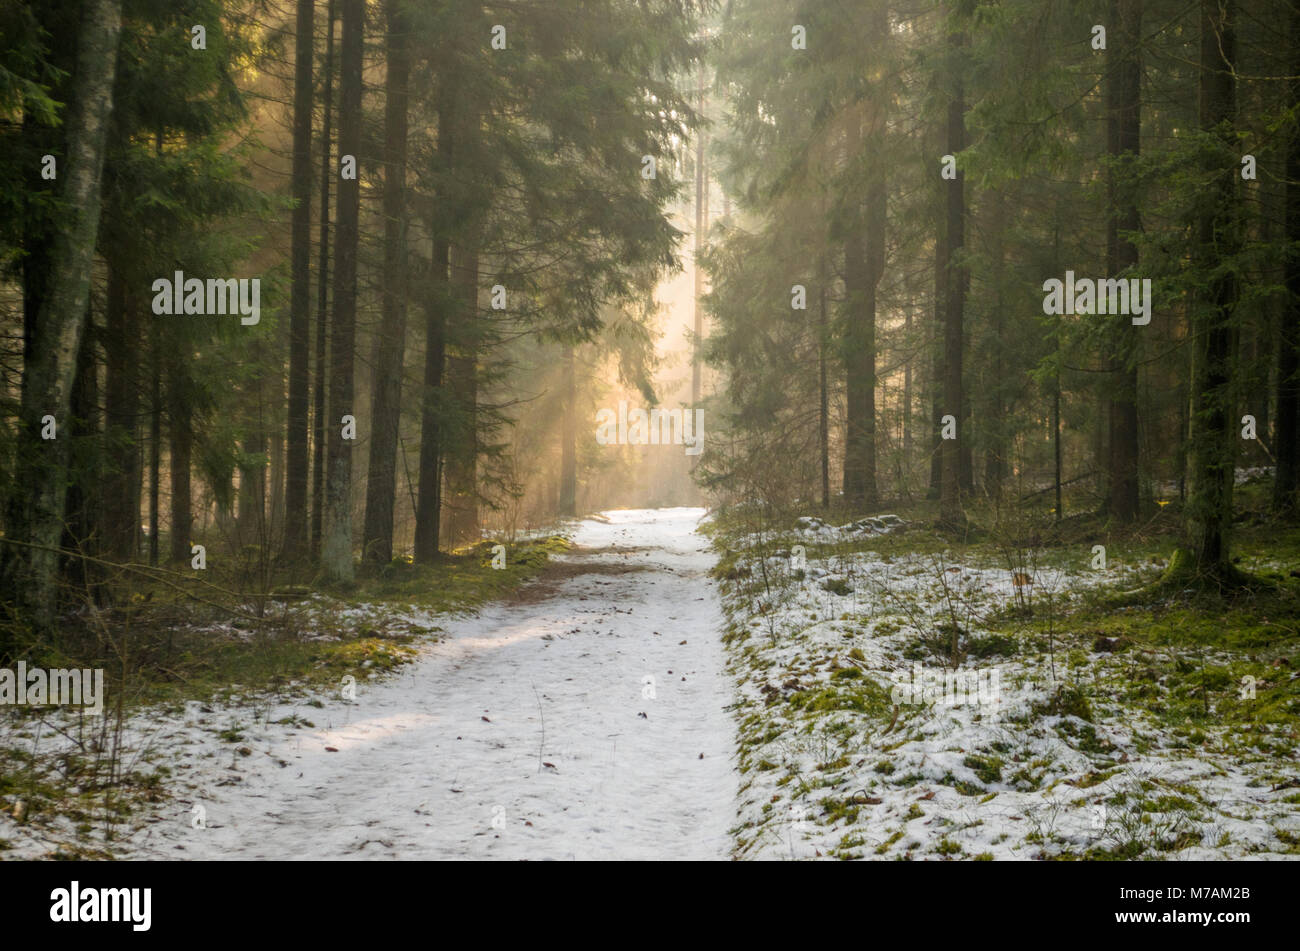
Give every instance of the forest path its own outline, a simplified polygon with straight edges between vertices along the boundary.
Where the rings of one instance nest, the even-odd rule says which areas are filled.
[[[210,756],[187,779],[205,812],[205,829],[192,829],[189,822],[162,821],[137,837],[127,852],[171,858],[297,858],[724,859],[729,853],[736,781],[733,770],[734,726],[724,708],[732,699],[720,639],[722,620],[717,592],[706,573],[714,560],[695,529],[703,509],[611,511],[608,523],[584,520],[576,531],[574,552],[556,559],[541,578],[472,618],[445,620],[449,635],[389,682],[359,685],[355,703],[329,702],[324,710],[293,708],[318,726],[270,737],[265,757]],[[192,805],[176,804],[188,819]]]

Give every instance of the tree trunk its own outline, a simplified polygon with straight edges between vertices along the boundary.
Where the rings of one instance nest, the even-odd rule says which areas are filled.
[[[450,272],[453,294],[456,300],[455,350],[448,360],[448,372],[451,394],[456,406],[456,422],[455,437],[446,454],[448,537],[453,543],[478,537],[477,503],[477,396],[478,314],[477,310],[478,254],[476,250],[452,245],[450,256]]]
[[[289,338],[289,362],[285,473],[284,554],[291,559],[299,558],[306,552],[308,524],[308,445],[309,417],[311,197],[312,188],[311,141],[314,42],[313,25],[314,0],[297,0],[291,191],[295,203],[291,227],[291,284]]]
[[[158,324],[150,323],[151,360],[150,443],[149,544],[149,565],[157,567],[160,555],[159,540],[161,522],[160,511],[160,494],[162,430],[163,406],[162,402],[161,359]]]
[[[948,279],[947,267],[948,251],[944,216],[938,216],[935,240],[934,286],[934,316],[930,336],[931,361],[929,386],[931,393],[931,412],[933,428],[931,442],[929,486],[926,497],[933,500],[940,498],[942,486],[942,470],[943,442],[941,438],[942,420],[944,413],[944,342]],[[944,182],[944,188],[952,184]]]
[[[875,439],[875,305],[877,272],[870,255],[874,236],[866,233],[874,224],[865,228],[856,226],[845,246],[845,289],[848,318],[845,336],[846,396],[847,409],[844,460],[843,487],[846,504],[856,508],[872,507],[877,501]]]
[[[708,182],[705,166],[705,134],[702,127],[696,130],[695,193],[695,214],[693,270],[694,291],[693,300],[693,322],[691,408],[698,407],[702,396],[702,357],[703,311],[701,300],[703,293],[703,272],[700,260],[703,251],[707,224],[705,207],[705,198]],[[705,95],[705,73],[701,66],[699,77],[697,110],[703,115]]]
[[[63,227],[55,234],[49,260],[49,284],[37,310],[29,346],[24,351],[24,366],[13,482],[5,538],[39,547],[6,546],[1,587],[13,593],[17,616],[40,632],[52,629],[56,611],[57,548],[63,524],[69,446],[66,432],[51,440],[41,439],[42,417],[52,415],[58,425],[66,426],[77,357],[85,327],[93,258],[100,213],[102,170],[110,115],[121,20],[121,0],[87,0],[82,16],[71,106],[66,121]]]
[[[985,413],[988,420],[984,434],[984,495],[1000,503],[1007,467],[1008,441],[1004,395],[1005,380],[1002,342],[1005,325],[1005,305],[1003,289],[1006,285],[1006,202],[992,202],[989,211],[991,255],[993,263],[993,297],[990,323],[993,336],[991,379],[983,388],[986,394]]]
[[[444,371],[446,359],[447,313],[451,298],[450,275],[450,247],[444,231],[454,223],[449,203],[443,201],[431,218],[430,227],[433,235],[430,283],[425,295],[425,359],[421,408],[421,432],[414,546],[415,561],[428,564],[438,558],[442,518],[445,415]],[[442,168],[453,168],[456,156],[454,127],[457,93],[447,84],[439,95],[437,157]]]
[[[121,269],[121,262],[109,261],[106,302],[106,332],[104,342],[106,368],[104,401],[105,405],[105,434],[109,453],[108,470],[103,490],[105,550],[111,557],[124,561],[135,559],[138,549],[139,515],[139,465],[137,416],[139,400],[135,358],[131,351],[138,336],[133,302],[128,294],[128,282]]]
[[[1297,469],[1300,464],[1300,249],[1300,202],[1300,127],[1293,128],[1287,142],[1285,198],[1285,234],[1288,250],[1284,266],[1284,279],[1287,292],[1280,326],[1277,363],[1277,396],[1275,449],[1276,463],[1273,503],[1274,510],[1285,511],[1296,507]],[[1293,110],[1300,108],[1300,7],[1292,6],[1290,17],[1290,78],[1288,88],[1289,104]]]
[[[1112,60],[1106,85],[1108,153],[1113,164],[1123,160],[1124,166],[1112,165],[1108,173],[1107,274],[1113,278],[1138,266],[1138,248],[1120,232],[1136,232],[1142,226],[1132,186],[1123,180],[1132,176],[1130,166],[1140,153],[1141,34],[1142,0],[1110,0],[1111,41],[1107,55]],[[1139,335],[1145,331],[1133,325],[1128,315],[1109,317],[1114,324],[1110,331],[1109,468],[1107,509],[1111,517],[1125,523],[1134,521],[1139,515],[1139,441],[1137,404]]]
[[[95,338],[97,334],[88,312],[86,330],[83,334],[77,358],[77,368],[70,399],[68,433],[62,434],[71,440],[68,481],[65,508],[65,524],[60,544],[65,551],[96,555],[97,522],[102,506],[97,489],[100,483],[99,458],[96,450],[99,433],[98,415],[99,397]],[[86,590],[93,582],[93,570],[85,559],[70,554],[65,561],[64,572],[70,582],[80,589]]]
[[[1201,0],[1200,128],[1216,134],[1222,145],[1210,170],[1213,177],[1200,217],[1195,261],[1201,272],[1210,275],[1204,298],[1193,311],[1193,365],[1191,383],[1191,427],[1186,535],[1192,554],[1191,568],[1200,576],[1222,580],[1230,574],[1229,549],[1237,433],[1234,428],[1232,383],[1233,319],[1238,288],[1231,272],[1217,269],[1223,259],[1235,255],[1239,246],[1238,218],[1234,198],[1237,163],[1226,159],[1236,151],[1232,125],[1235,118],[1235,45],[1233,0]]]
[[[968,270],[958,262],[964,248],[965,216],[964,172],[957,170],[955,179],[947,183],[946,201],[947,297],[944,319],[944,360],[943,405],[945,414],[953,415],[958,423],[957,439],[942,440],[941,467],[940,520],[949,529],[964,526],[965,518],[960,499],[960,484],[963,454],[960,447],[970,439],[963,416],[963,313],[969,278]],[[956,78],[948,105],[947,153],[955,156],[965,148],[964,91],[961,79]],[[949,38],[950,50],[957,55],[966,44],[964,33],[953,32]]]
[[[380,332],[375,341],[372,392],[372,421],[363,541],[364,557],[379,565],[392,559],[398,444],[401,413],[401,386],[405,349],[407,291],[405,186],[407,139],[407,106],[409,69],[407,25],[400,11],[401,0],[387,0],[387,69],[385,85],[385,174],[383,210],[385,224],[384,275]]]
[[[174,356],[168,383],[168,415],[170,495],[170,559],[174,562],[188,562],[191,555],[191,533],[193,520],[191,471],[193,440],[192,423],[187,389],[189,385],[184,361]]]
[[[818,329],[819,383],[819,446],[821,481],[821,503],[823,509],[829,509],[830,503],[829,402],[828,369],[828,353],[830,338],[826,285],[828,279],[824,256],[819,262],[819,308]]]
[[[571,346],[565,348],[562,359],[563,389],[564,403],[561,430],[561,463],[558,514],[562,517],[576,516],[576,375],[574,351]]]
[[[421,420],[421,434],[414,548],[415,561],[428,564],[438,558],[442,500],[442,415],[443,377],[445,361],[446,309],[449,293],[449,244],[443,239],[434,239],[432,262],[432,287],[425,300],[426,343]],[[447,156],[451,148],[451,137],[440,132],[438,149]]]
[[[330,346],[330,392],[331,418],[327,420],[327,473],[322,548],[322,568],[331,581],[349,581],[353,578],[351,501],[352,475],[352,441],[343,437],[343,416],[354,416],[354,359],[360,196],[359,173],[357,178],[340,178],[338,189],[338,219],[336,231],[333,312]],[[363,50],[365,0],[341,0],[342,17],[339,143],[340,156],[359,157],[361,142],[361,117]]]
[[[240,484],[237,503],[237,518],[239,544],[264,544],[267,540],[266,483],[266,463],[267,439],[262,427],[255,423],[243,443],[243,453],[250,458],[250,462],[240,467]]]
[[[864,203],[856,216],[845,244],[844,278],[847,315],[845,335],[846,397],[847,404],[843,483],[845,502],[856,508],[873,507],[877,502],[875,391],[876,383],[876,292],[884,268],[884,232],[886,224],[886,195],[881,150],[883,145],[884,115],[880,102],[868,102],[869,117],[858,125],[849,162],[865,162],[869,175]]]
[[[902,400],[902,432],[901,436],[902,454],[899,487],[900,493],[910,499],[911,495],[911,460],[913,444],[911,415],[913,400],[912,341],[913,315],[910,304],[905,312],[904,335],[905,345],[908,350],[908,356],[904,364],[904,376]]]
[[[334,38],[336,18],[335,0],[329,0],[327,17],[325,66],[324,73],[321,181],[315,357],[316,374],[314,384],[312,477],[313,495],[311,514],[311,548],[313,559],[320,558],[324,507],[327,343],[329,328],[330,240],[330,184],[333,177],[331,139],[332,101],[334,74]]]

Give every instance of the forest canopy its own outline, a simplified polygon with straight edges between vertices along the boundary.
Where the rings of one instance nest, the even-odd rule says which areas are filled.
[[[344,583],[398,561],[430,564],[492,532],[513,535],[608,506],[743,501],[870,513],[892,504],[933,501],[937,525],[958,535],[1003,506],[1134,527],[1172,501],[1181,520],[1180,570],[1231,583],[1233,488],[1239,469],[1268,471],[1277,514],[1296,506],[1297,353],[1298,13],[1291,3],[1202,0],[823,2],[636,0],[510,4],[392,0],[3,0],[0,4],[0,263],[3,269],[3,573],[8,630],[50,629],[74,579],[111,604],[113,565],[194,568],[199,551],[255,565],[259,583]],[[631,415],[673,424],[660,441],[608,426]]]

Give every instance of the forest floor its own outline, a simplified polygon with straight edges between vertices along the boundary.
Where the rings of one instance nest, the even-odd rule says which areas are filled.
[[[1300,857],[1300,673],[1300,644],[1293,536],[1287,552],[1242,530],[1243,568],[1269,576],[1277,588],[1231,600],[1182,593],[1151,603],[1118,603],[1114,592],[1158,578],[1173,541],[1157,531],[1108,542],[1104,569],[1089,537],[1047,547],[1032,533],[959,545],[917,522],[889,516],[837,526],[808,516],[756,527],[738,516],[711,528],[719,548],[730,670],[738,691],[740,798],[735,858],[1033,859],[1199,859]]]
[[[1300,533],[1245,515],[1237,536],[1242,568],[1273,580],[1273,589],[1227,600],[1184,593],[1120,604],[1114,593],[1157,578],[1171,553],[1173,514],[1119,538],[1083,519],[1072,537],[1043,538],[1033,525],[957,540],[935,533],[923,509],[843,524],[805,515],[758,523],[744,507],[702,522],[703,509],[616,511],[576,524],[567,553],[557,542],[534,576],[512,586],[486,571],[495,599],[471,613],[454,612],[414,574],[387,583],[382,611],[320,602],[308,620],[328,632],[356,613],[361,634],[312,661],[319,673],[303,680],[140,702],[106,735],[86,737],[83,719],[47,713],[0,724],[0,858],[81,857],[125,858],[902,859],[1300,858],[1300,634]],[[115,787],[87,780],[106,740],[112,741]]]
[[[554,555],[538,577],[470,617],[419,617],[418,624],[441,626],[444,636],[435,643],[412,643],[419,656],[380,677],[355,684],[355,700],[316,691],[290,698],[254,692],[140,709],[125,724],[120,754],[135,773],[158,777],[156,802],[141,803],[117,823],[108,842],[86,823],[72,846],[75,824],[66,819],[19,824],[0,817],[0,838],[12,859],[67,854],[127,858],[337,858],[690,859],[727,857],[734,800],[734,726],[726,711],[720,612],[707,541],[694,532],[702,510],[617,512],[578,524],[569,554]],[[77,746],[47,729],[44,744]]]

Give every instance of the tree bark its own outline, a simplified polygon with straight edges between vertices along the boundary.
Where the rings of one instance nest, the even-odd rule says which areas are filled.
[[[417,562],[427,563],[438,559],[442,500],[442,413],[443,379],[445,362],[446,310],[449,293],[449,244],[444,240],[435,237],[432,259],[432,288],[425,301],[425,330],[426,342],[422,408],[414,555]],[[439,150],[450,152],[451,138],[440,131]]]
[[[326,387],[327,347],[329,328],[330,245],[330,183],[335,172],[332,166],[332,107],[334,72],[334,38],[336,18],[335,0],[328,1],[322,118],[320,206],[315,364],[316,368],[313,399],[313,432],[312,475],[313,497],[311,513],[311,550],[313,559],[320,559],[324,502],[327,391]]]
[[[876,291],[884,272],[887,195],[881,154],[884,143],[885,119],[883,102],[869,99],[867,118],[858,126],[855,143],[858,150],[849,160],[865,162],[868,173],[865,198],[845,245],[845,290],[848,315],[845,342],[847,411],[843,484],[846,503],[856,507],[872,507],[878,502],[876,444]]]
[[[929,386],[931,393],[932,436],[931,441],[929,485],[926,497],[932,500],[941,498],[943,443],[941,433],[944,402],[945,359],[944,348],[946,318],[948,276],[947,267],[948,253],[945,216],[936,210],[937,220],[935,248],[933,307],[934,311],[930,340],[931,358]]]
[[[819,446],[821,485],[821,503],[823,509],[829,509],[830,504],[829,397],[828,372],[828,351],[830,344],[830,334],[826,286],[828,278],[825,257],[819,260],[818,329],[819,384]]]
[[[562,517],[570,517],[576,514],[577,471],[576,466],[576,378],[575,359],[573,347],[565,347],[562,360],[563,410],[561,429],[561,458],[558,514]]]
[[[1191,383],[1191,428],[1186,532],[1194,569],[1197,575],[1222,580],[1230,573],[1229,550],[1237,434],[1234,427],[1232,393],[1233,322],[1238,288],[1232,273],[1218,267],[1224,258],[1233,256],[1239,248],[1239,230],[1235,199],[1236,162],[1224,160],[1235,152],[1231,125],[1235,118],[1235,45],[1233,0],[1201,0],[1200,126],[1218,137],[1221,147],[1209,172],[1212,178],[1199,219],[1196,265],[1210,277],[1204,298],[1193,311],[1193,363]]]
[[[476,538],[478,533],[477,500],[477,465],[478,443],[477,420],[477,390],[478,323],[477,300],[479,263],[477,250],[453,245],[450,254],[450,276],[456,307],[455,348],[448,358],[448,380],[455,405],[456,433],[446,452],[446,502],[448,509],[447,529],[449,540],[455,542]]]
[[[139,405],[136,366],[131,350],[138,336],[133,301],[128,293],[128,280],[122,271],[122,262],[110,259],[106,294],[105,375],[105,432],[109,455],[109,468],[103,490],[105,550],[111,557],[125,561],[135,559],[138,550],[139,516],[139,465],[137,416]]]
[[[256,382],[255,389],[257,395],[258,409],[250,423],[249,429],[243,441],[243,452],[248,461],[239,467],[239,490],[237,500],[237,521],[238,537],[240,545],[268,543],[267,504],[266,482],[267,478],[267,440],[261,410],[265,396],[263,381],[260,377]]]
[[[308,525],[308,473],[310,316],[311,192],[312,188],[311,137],[313,94],[314,29],[313,24],[314,0],[297,0],[291,191],[295,203],[291,226],[291,278],[288,393],[285,472],[284,555],[296,560],[306,553]]]
[[[902,453],[900,472],[899,488],[904,497],[911,498],[911,463],[913,443],[912,429],[913,375],[911,350],[912,342],[913,316],[910,304],[905,312],[904,333],[905,346],[908,348],[909,354],[904,364],[904,376],[902,400],[902,431],[901,435]]]
[[[405,352],[407,293],[407,224],[405,189],[408,116],[407,109],[410,58],[408,52],[408,26],[400,11],[401,0],[387,0],[387,71],[385,85],[385,174],[383,209],[385,223],[384,276],[380,330],[374,348],[372,394],[372,421],[363,540],[363,555],[374,564],[385,564],[392,558],[398,446],[401,410],[401,384]]]
[[[1300,249],[1300,126],[1292,130],[1287,143],[1285,198],[1285,236],[1288,249],[1284,266],[1286,296],[1278,340],[1277,373],[1277,396],[1275,450],[1276,461],[1273,508],[1279,512],[1296,508],[1297,471],[1300,466]],[[1289,104],[1293,110],[1300,109],[1300,7],[1292,6],[1290,17],[1290,78],[1288,86]]]
[[[1140,153],[1141,61],[1140,57],[1142,0],[1110,0],[1111,38],[1108,55],[1111,64],[1106,85],[1108,153],[1112,162],[1108,175],[1107,274],[1113,278],[1138,266],[1138,248],[1120,232],[1137,232],[1141,225],[1135,194],[1124,179],[1131,175],[1130,166]],[[1128,315],[1111,316],[1114,325],[1109,335],[1110,363],[1108,513],[1119,522],[1133,522],[1139,515],[1139,440],[1137,399],[1138,383],[1137,356],[1142,328],[1134,327]]]
[[[70,402],[68,431],[64,435],[71,439],[70,465],[65,508],[65,524],[60,546],[67,552],[78,552],[94,556],[103,553],[97,549],[99,516],[102,511],[102,496],[98,489],[100,483],[99,454],[90,448],[98,442],[99,432],[98,410],[99,402],[96,342],[97,333],[89,312],[86,329],[82,337]],[[64,573],[72,584],[84,590],[92,584],[94,571],[86,560],[70,554],[65,558]]]
[[[349,582],[353,576],[351,495],[352,483],[352,441],[343,437],[342,418],[353,413],[357,271],[357,256],[359,236],[360,168],[355,179],[340,177],[338,188],[338,219],[336,231],[333,312],[330,346],[330,393],[331,417],[327,422],[327,467],[322,549],[322,566],[328,580]],[[355,157],[360,165],[363,44],[365,0],[341,0],[341,17],[339,154]]]
[[[56,612],[57,547],[62,533],[69,452],[67,432],[52,440],[41,439],[42,417],[52,415],[60,426],[66,426],[77,357],[85,327],[92,266],[100,213],[102,173],[121,24],[121,0],[88,0],[82,16],[71,107],[66,122],[64,169],[65,226],[54,235],[47,289],[37,308],[29,345],[25,350],[13,487],[10,495],[5,537],[39,547],[5,546],[2,586],[12,593],[18,618],[40,632],[52,629]]]
[[[421,432],[414,546],[414,558],[419,563],[430,563],[438,558],[442,523],[445,414],[444,376],[446,361],[447,315],[451,300],[450,247],[446,234],[455,217],[445,196],[438,196],[440,200],[431,218],[430,227],[433,236],[430,281],[424,300],[425,328],[425,359],[421,407]],[[439,93],[437,162],[445,169],[453,168],[456,157],[455,131],[457,94],[453,85],[447,83]]]
[[[846,398],[847,408],[844,458],[843,489],[846,503],[858,509],[875,505],[877,500],[875,445],[875,271],[868,249],[871,244],[865,223],[855,227],[845,246],[844,281],[848,315],[845,337]]]
[[[162,391],[161,351],[157,324],[150,325],[151,371],[150,416],[150,456],[149,461],[150,479],[149,504],[149,564],[156,567],[159,563],[160,553],[160,494],[163,402]]]
[[[695,197],[695,214],[693,270],[693,323],[691,409],[698,407],[702,397],[702,359],[703,311],[702,302],[704,280],[701,258],[704,247],[707,224],[706,200],[708,181],[706,169],[705,133],[702,127],[696,130]],[[702,66],[699,75],[697,110],[703,115],[705,99],[705,74]]]
[[[174,357],[167,388],[168,415],[170,498],[170,559],[176,563],[187,562],[191,555],[191,533],[193,520],[191,471],[193,436],[189,401],[187,371],[183,359]]]
[[[946,206],[947,297],[944,318],[944,362],[943,403],[944,413],[955,417],[958,423],[957,439],[946,439],[941,442],[940,522],[950,529],[964,526],[965,518],[960,499],[960,485],[963,455],[962,444],[970,440],[970,434],[965,429],[963,390],[964,305],[969,283],[969,274],[966,268],[958,263],[964,247],[966,209],[963,171],[957,170],[955,179],[947,183]],[[947,153],[956,156],[965,148],[964,89],[960,76],[953,80],[952,92],[948,104]],[[966,44],[965,33],[953,32],[949,37],[951,52],[957,56]]]

